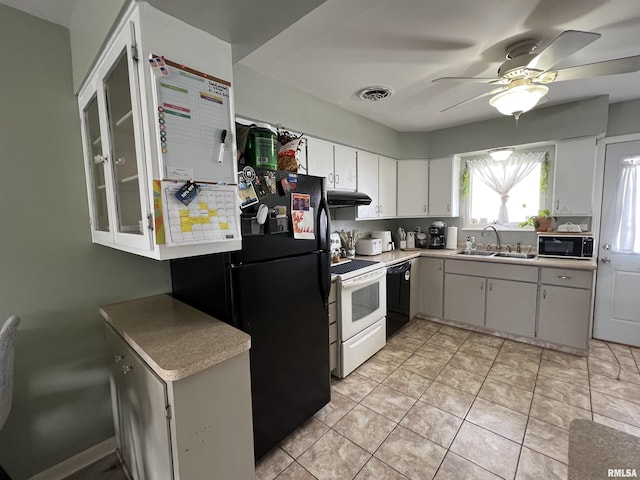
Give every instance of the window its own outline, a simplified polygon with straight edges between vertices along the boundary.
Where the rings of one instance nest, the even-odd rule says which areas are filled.
[[[542,163],[545,158],[545,152],[531,152],[526,154],[514,154],[508,160],[500,162],[486,158],[472,159],[467,162],[469,170],[469,184],[468,209],[466,226],[470,227],[491,224],[497,224],[507,227],[517,227],[530,216],[537,214],[538,210],[544,208],[544,198],[540,190],[540,182],[542,171]]]

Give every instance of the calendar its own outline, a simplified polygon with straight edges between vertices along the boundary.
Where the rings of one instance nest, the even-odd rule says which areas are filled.
[[[168,246],[176,246],[205,243],[232,241],[236,241],[241,238],[240,227],[240,212],[239,199],[236,185],[229,185],[198,183],[197,194],[187,206],[177,199],[175,195],[185,182],[163,181],[156,181],[156,199],[161,200],[162,212],[157,211],[159,206],[156,201],[156,233],[156,243],[164,243]]]

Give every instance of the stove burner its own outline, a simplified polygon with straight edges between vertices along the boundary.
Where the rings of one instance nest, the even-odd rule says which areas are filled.
[[[343,274],[364,268],[372,265],[379,264],[379,262],[363,260],[354,259],[349,262],[334,266],[331,266],[331,273],[338,275]]]

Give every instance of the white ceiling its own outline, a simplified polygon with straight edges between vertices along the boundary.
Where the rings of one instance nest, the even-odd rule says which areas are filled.
[[[563,31],[569,29],[599,32],[602,37],[557,65],[563,67],[640,54],[640,0],[326,0],[216,0],[149,0],[154,6],[232,43],[234,60],[262,73],[348,110],[400,131],[426,131],[501,116],[489,103],[487,97],[441,113],[442,109],[492,89],[490,85],[477,83],[433,84],[431,80],[444,76],[495,76],[508,45],[526,38],[538,38],[542,49]],[[614,102],[640,97],[640,72],[551,84],[547,99],[550,105],[606,94]],[[0,0],[5,4],[68,27],[75,0]],[[357,97],[358,90],[371,85],[391,86],[395,94],[386,100],[373,103],[364,102]]]
[[[601,38],[558,65],[563,67],[640,54],[640,1],[633,0],[328,0],[313,11],[241,60],[247,66],[334,104],[400,131],[426,131],[501,115],[489,105],[487,97],[442,113],[442,109],[494,88],[486,84],[432,84],[431,80],[444,76],[475,76],[494,77],[504,58],[506,46],[526,38],[539,38],[541,49],[566,29],[593,31],[603,34]],[[612,102],[640,97],[640,72],[551,84],[547,106],[608,93]],[[356,92],[369,85],[381,85],[393,88],[393,96],[383,101],[368,103],[359,99]]]

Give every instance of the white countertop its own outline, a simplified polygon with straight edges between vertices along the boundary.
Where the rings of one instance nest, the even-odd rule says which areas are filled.
[[[168,295],[163,294],[117,303],[100,307],[100,312],[107,323],[111,325],[160,378],[166,381],[176,381],[199,372],[249,350],[251,344],[249,335],[231,326],[181,302]]]
[[[583,260],[540,257],[536,257],[532,259],[525,259],[504,257],[460,255],[461,249],[454,250],[438,249],[413,249],[411,250],[395,250],[378,255],[372,256],[357,256],[357,258],[382,262],[387,266],[406,260],[419,257],[430,257],[461,260],[468,261],[476,261],[508,264],[527,265],[538,267],[567,268],[568,269],[593,271],[597,269],[597,263],[595,259]]]

